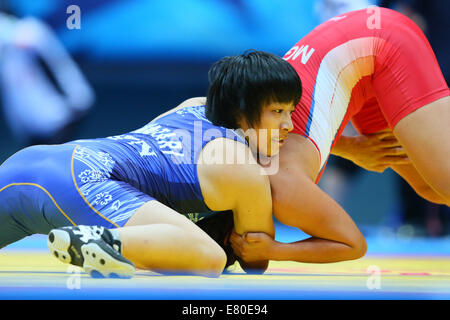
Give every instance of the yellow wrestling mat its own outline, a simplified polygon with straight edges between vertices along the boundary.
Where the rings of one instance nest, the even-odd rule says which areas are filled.
[[[209,278],[190,276],[163,276],[152,272],[138,271],[133,279],[92,279],[78,268],[61,263],[44,250],[21,250],[7,249],[0,251],[0,300],[31,299],[84,299],[109,300],[113,299],[192,300],[262,300],[343,299],[360,300],[399,299],[403,300],[416,299],[450,299],[450,256],[416,256],[370,255],[358,260],[328,264],[307,264],[291,262],[271,262],[268,271],[263,275],[246,275],[236,264],[233,271],[218,278]]]

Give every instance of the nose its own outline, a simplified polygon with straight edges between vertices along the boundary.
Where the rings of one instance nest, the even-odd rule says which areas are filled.
[[[290,112],[287,112],[283,118],[280,127],[280,129],[283,131],[291,132],[293,129],[294,128]]]

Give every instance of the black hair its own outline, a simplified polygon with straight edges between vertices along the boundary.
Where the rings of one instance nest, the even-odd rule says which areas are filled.
[[[237,120],[241,117],[246,120],[250,127],[259,124],[262,108],[272,102],[298,104],[302,94],[302,86],[300,78],[295,70],[288,62],[277,56],[266,52],[249,50],[241,55],[226,57],[215,63],[209,70],[209,85],[205,115],[215,125],[233,129],[239,128]]]

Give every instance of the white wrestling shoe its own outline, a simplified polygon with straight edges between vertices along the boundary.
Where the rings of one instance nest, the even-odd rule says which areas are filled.
[[[113,238],[112,233],[107,229],[103,227],[93,226],[71,226],[51,230],[48,236],[47,244],[51,253],[62,262],[82,267],[91,276],[95,278],[102,278],[106,277],[115,278],[131,278],[135,272],[135,267],[133,263],[121,255],[121,244],[119,240]]]

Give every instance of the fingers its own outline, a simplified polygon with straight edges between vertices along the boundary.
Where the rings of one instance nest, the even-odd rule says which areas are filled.
[[[392,144],[390,145],[394,146],[396,145],[400,146],[400,144],[397,139],[397,138],[393,133],[392,131],[388,129],[389,130],[382,131],[375,133],[367,135],[370,139],[375,140],[382,141],[386,143],[386,145]]]
[[[408,156],[405,149],[404,149],[391,130],[385,130],[371,135],[372,140],[374,138],[379,140],[378,147],[382,149],[382,157],[379,161],[380,166],[376,167],[376,171],[381,172],[391,165],[408,165],[412,163]]]
[[[395,136],[393,139],[385,140],[380,140],[377,142],[375,142],[376,148],[381,150],[383,151],[385,155],[391,155],[400,156],[402,155],[406,156],[406,151],[403,147],[398,140],[395,139]]]
[[[379,158],[375,164],[369,167],[366,167],[366,169],[372,171],[380,173],[382,173],[388,168],[392,166],[411,165],[411,160],[406,156],[407,157],[397,156],[386,156]]]
[[[376,152],[377,151],[386,149],[397,148],[402,148],[401,144],[395,139],[382,140],[377,137],[379,136],[359,136],[357,147],[357,150],[371,150]]]
[[[352,139],[347,139],[346,148],[348,159],[363,168],[370,171],[380,172],[381,173],[391,166],[398,165],[407,165],[412,164],[405,150],[390,129],[376,133],[356,136]]]
[[[389,131],[381,131],[376,133],[368,134],[365,136],[372,138],[370,139],[375,139],[380,141],[383,140],[392,140],[392,139],[396,140],[396,138],[391,130],[387,130]]]
[[[230,240],[231,246],[236,255],[240,256],[241,258],[242,254],[242,246],[244,241],[242,237],[238,234],[234,232],[233,232],[230,237]]]
[[[388,168],[392,166],[405,165],[409,165],[411,164],[411,160],[407,157],[389,156],[384,156],[378,160],[378,163],[370,168],[369,169],[376,172],[381,173],[385,171]]]
[[[233,232],[230,237],[230,241],[233,246],[233,244],[236,246],[243,247],[245,243],[254,243],[260,241],[260,237],[258,233],[246,233],[242,236],[234,232]]]
[[[386,156],[381,159],[387,164],[392,165],[408,165],[412,163],[409,157],[405,156],[406,157],[392,156]]]
[[[402,145],[396,140],[382,140],[377,142],[377,146],[380,148],[402,148]]]
[[[261,234],[259,233],[247,233],[243,235],[242,236],[234,232],[233,232],[230,237],[230,242],[232,247],[234,251],[238,256],[243,257],[243,254],[244,256],[247,249],[248,251],[248,246],[251,244],[257,243],[261,241]]]
[[[233,231],[230,236],[229,240],[231,244],[239,244],[243,242],[242,236],[238,234],[234,231]]]
[[[381,151],[383,156],[390,156],[403,157],[407,158],[408,157],[405,150],[401,147],[398,147],[394,148],[387,148]]]
[[[246,233],[244,236],[245,240],[249,243],[253,243],[260,242],[261,240],[261,234],[259,233]]]

